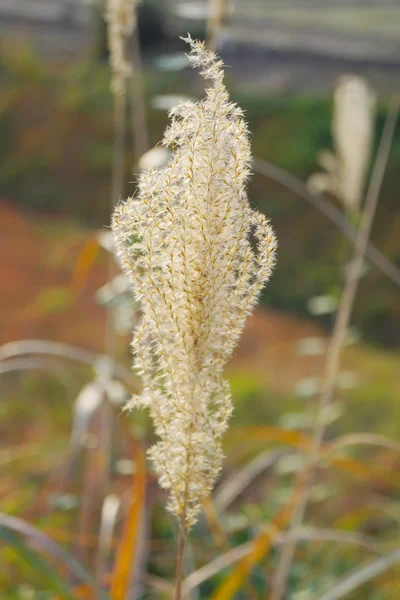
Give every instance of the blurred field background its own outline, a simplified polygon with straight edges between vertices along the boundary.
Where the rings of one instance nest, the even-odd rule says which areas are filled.
[[[165,513],[163,496],[151,471],[146,470],[143,453],[154,437],[144,414],[123,415],[121,405],[140,384],[130,370],[129,330],[135,311],[120,280],[110,283],[108,233],[113,153],[113,104],[102,8],[72,0],[0,0],[0,340],[1,438],[0,461],[0,591],[5,600],[44,600],[58,598],[170,598],[174,573],[176,523]],[[249,186],[250,201],[271,219],[279,241],[278,265],[260,306],[251,318],[228,369],[236,411],[227,437],[225,470],[201,521],[193,531],[186,566],[188,599],[269,599],[299,485],[296,475],[306,462],[324,369],[325,355],[353,245],[331,221],[314,206],[272,178],[255,172]],[[400,375],[399,362],[400,308],[398,284],[368,260],[357,294],[333,403],[326,418],[327,433],[321,462],[313,482],[307,514],[283,600],[318,600],[345,597],[351,600],[398,600],[400,596],[400,477]],[[377,151],[390,97],[400,91],[400,4],[394,0],[319,1],[315,0],[237,0],[230,4],[216,35],[216,47],[227,65],[226,76],[232,99],[245,109],[252,137],[252,154],[306,182],[318,170],[317,153],[332,146],[331,125],[335,81],[344,73],[363,75],[377,95],[373,157]],[[142,55],[142,81],[148,139],[131,139],[132,104],[128,106],[123,197],[134,193],[139,155],[158,143],[168,120],[167,110],[182,96],[202,98],[202,83],[187,65],[179,35],[206,36],[209,7],[205,2],[143,0],[139,8],[139,38]],[[400,259],[400,127],[397,122],[370,240],[394,266]],[[117,320],[117,360],[120,369],[111,383],[104,385],[103,376],[109,367],[106,343],[107,315],[111,310]],[[345,576],[381,559],[385,567],[344,595],[327,596]],[[330,202],[341,211],[340,201],[329,195]]]

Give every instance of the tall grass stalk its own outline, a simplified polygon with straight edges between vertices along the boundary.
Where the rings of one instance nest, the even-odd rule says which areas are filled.
[[[111,183],[110,204],[110,214],[123,195],[124,187],[125,138],[126,130],[126,78],[131,75],[132,69],[128,54],[128,42],[135,25],[136,15],[135,10],[136,4],[135,0],[107,0],[105,18],[107,22],[108,43],[110,56],[110,64],[112,71],[112,87],[114,102],[113,131],[114,141]],[[100,408],[98,434],[98,452],[103,465],[100,485],[96,489],[90,482],[85,495],[88,506],[99,504],[99,498],[93,497],[101,493],[100,506],[105,502],[109,494],[111,483],[111,459],[114,440],[114,433],[115,417],[113,408],[106,392],[104,401]],[[117,335],[115,327],[113,307],[109,307],[106,314],[105,341],[105,352],[110,361],[110,368],[107,376],[109,380],[114,378],[113,366],[117,360]],[[118,268],[110,253],[108,265],[108,280],[112,281],[117,274]],[[96,560],[96,573],[99,581],[104,568],[102,554],[98,553]],[[83,511],[81,516],[82,524],[81,530],[84,531],[86,517]]]
[[[147,124],[146,107],[143,80],[142,57],[140,42],[139,32],[137,24],[132,33],[132,55],[133,73],[130,82],[131,112],[133,147],[134,159],[136,164],[144,153],[148,151],[150,146],[149,139],[149,134]]]
[[[126,114],[126,105],[125,82],[123,82],[123,86],[119,91],[114,93],[114,140],[110,205],[111,214],[123,195],[124,187],[124,170],[125,148]],[[114,323],[114,317],[112,307],[107,312],[106,337],[106,353],[114,362],[116,359],[116,335]],[[111,281],[116,275],[118,270],[112,256],[110,254],[108,272],[108,280]]]
[[[399,103],[397,99],[393,99],[390,104],[387,115],[364,206],[351,262],[348,267],[346,274],[345,283],[332,334],[328,347],[325,365],[325,373],[313,435],[313,443],[308,461],[304,469],[300,474],[301,492],[290,526],[291,531],[296,531],[303,523],[312,487],[314,470],[318,463],[326,427],[325,410],[333,400],[340,363],[341,354],[346,338],[355,298],[361,276],[365,254],[372,227],[381,187],[389,156],[398,115]],[[279,565],[270,600],[280,600],[284,597],[297,543],[295,539],[283,545]]]
[[[200,67],[202,76],[209,81],[206,98],[199,103],[183,102],[171,111],[172,122],[165,132],[163,143],[173,149],[167,168],[141,173],[138,195],[119,205],[114,214],[113,227],[118,257],[131,282],[134,295],[141,305],[142,316],[133,338],[134,364],[143,381],[142,395],[133,398],[129,406],[149,408],[160,441],[148,451],[161,486],[169,492],[168,508],[178,519],[180,531],[178,548],[176,598],[180,598],[185,534],[197,520],[203,500],[209,495],[222,466],[221,438],[227,427],[232,410],[229,386],[222,376],[223,368],[237,342],[249,313],[257,301],[259,293],[271,274],[275,259],[276,239],[265,216],[250,208],[246,192],[251,156],[247,129],[241,109],[231,102],[224,84],[222,62],[201,43],[188,37],[184,40],[191,46],[189,60],[194,67]]]

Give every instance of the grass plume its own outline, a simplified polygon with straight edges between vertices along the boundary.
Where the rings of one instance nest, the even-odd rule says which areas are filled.
[[[142,318],[133,338],[135,365],[143,380],[143,394],[133,400],[132,406],[148,407],[160,440],[149,452],[162,487],[169,491],[169,508],[188,528],[195,522],[203,499],[209,494],[222,465],[221,437],[227,427],[232,410],[229,386],[222,376],[223,368],[238,340],[246,320],[272,270],[275,258],[276,240],[267,219],[249,206],[246,190],[251,158],[248,133],[241,109],[230,102],[223,80],[222,62],[201,43],[188,37],[184,40],[191,45],[190,61],[210,83],[204,101],[182,103],[171,111],[171,123],[165,133],[163,143],[173,149],[168,167],[141,174],[137,197],[120,204],[114,214],[113,227],[119,259],[132,284],[134,294],[141,304]],[[256,249],[251,245],[254,237]]]

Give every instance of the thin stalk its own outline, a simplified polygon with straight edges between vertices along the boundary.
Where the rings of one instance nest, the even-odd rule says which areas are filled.
[[[110,204],[111,211],[113,210],[123,193],[124,187],[124,167],[125,145],[126,108],[126,100],[125,83],[122,93],[114,93],[114,147],[113,154],[112,177],[112,182]]]
[[[255,158],[253,162],[254,171],[278,183],[298,196],[306,200],[320,212],[338,227],[338,228],[354,245],[357,238],[357,231],[351,224],[341,210],[336,207],[332,202],[322,195],[310,191],[305,183],[295,176],[271,163],[262,159]],[[366,258],[373,264],[393,282],[400,286],[400,269],[387,258],[382,252],[369,242],[368,243],[365,254]]]
[[[0,347],[0,369],[7,369],[8,362],[12,363],[11,358],[30,355],[41,355],[53,358],[58,357],[64,358],[88,365],[96,369],[100,362],[105,359],[104,355],[98,355],[91,351],[59,342],[53,342],[45,340],[39,340],[33,339],[7,343]],[[129,370],[113,362],[112,367],[116,377],[130,389],[137,393],[138,387],[137,381]]]
[[[335,393],[337,375],[340,367],[341,352],[346,338],[349,323],[359,282],[362,274],[362,268],[365,255],[379,197],[382,183],[387,164],[398,115],[399,105],[398,100],[392,100],[387,115],[362,214],[361,222],[356,239],[352,259],[346,274],[345,284],[326,358],[324,379],[313,436],[313,442],[309,458],[303,472],[303,483],[301,487],[300,497],[293,516],[290,527],[291,532],[302,526],[309,499],[313,481],[314,469],[318,463],[326,426],[325,410],[331,402]],[[280,600],[284,597],[297,543],[295,539],[283,545],[278,569],[271,595],[269,600]]]
[[[175,589],[174,600],[182,600],[183,597],[182,592],[183,573],[184,555],[186,537],[184,517],[179,521],[178,547],[177,553],[176,574],[176,580]]]
[[[288,534],[282,534],[278,533],[278,537],[273,540],[275,546],[280,546],[290,540],[295,539],[298,541],[330,542],[358,547],[380,555],[383,551],[384,547],[378,544],[371,537],[358,534],[350,533],[346,531],[333,529],[321,529],[305,527]],[[254,544],[252,540],[235,547],[224,553],[219,555],[211,561],[189,575],[185,580],[183,586],[186,593],[188,593],[196,588],[206,581],[222,571],[235,564],[240,560],[251,554],[254,549]]]
[[[125,128],[126,124],[126,103],[125,80],[122,90],[114,93],[114,142],[110,206],[111,215],[115,206],[122,197],[124,189]],[[111,460],[114,434],[115,416],[113,408],[106,395],[105,401],[100,408],[98,435],[98,446],[99,458],[102,464],[101,481],[97,490],[102,499],[98,506],[102,506],[109,493],[111,484]],[[114,365],[117,358],[117,338],[112,307],[108,307],[106,317],[105,340],[105,352],[110,361],[111,368],[109,376],[112,380],[114,376]],[[111,253],[108,258],[108,281],[112,281],[119,271]],[[98,554],[96,562],[96,569],[97,581],[100,582],[102,572],[104,571],[103,556]]]
[[[114,148],[113,153],[112,178],[110,204],[110,213],[112,214],[114,208],[121,198],[124,190],[124,168],[125,146],[126,107],[125,81],[122,93],[114,93]],[[112,309],[107,310],[106,335],[106,339],[105,344],[107,356],[114,361],[116,357],[116,336]],[[118,272],[114,259],[110,255],[108,270],[108,280],[111,281]]]
[[[372,579],[380,575],[388,569],[394,566],[400,562],[400,548],[396,548],[396,549],[385,555],[363,566],[358,567],[346,575],[325,594],[319,600],[339,600],[362,585],[364,585]]]
[[[132,52],[133,74],[130,82],[131,114],[134,160],[136,165],[140,157],[150,148],[149,137],[146,114],[146,107],[143,82],[142,59],[138,27],[136,26],[132,34]]]

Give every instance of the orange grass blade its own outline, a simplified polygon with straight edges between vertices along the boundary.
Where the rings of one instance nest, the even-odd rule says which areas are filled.
[[[274,442],[282,443],[288,445],[307,450],[311,448],[312,438],[308,436],[300,431],[292,429],[288,429],[276,426],[250,426],[246,427],[241,427],[231,428],[225,435],[228,444],[231,438],[234,442],[242,437],[253,441]]]
[[[145,512],[146,488],[147,475],[146,470],[145,452],[141,446],[137,446],[136,459],[136,472],[134,478],[132,492],[132,500],[128,517],[124,529],[123,535],[117,551],[116,560],[113,573],[110,593],[112,600],[126,600],[128,597],[128,590],[131,585],[131,578],[132,566],[136,563],[140,545],[140,534],[142,521]]]
[[[228,442],[231,435],[233,439],[247,439],[253,441],[277,442],[295,447],[301,450],[311,450],[313,441],[311,437],[297,430],[293,430],[272,426],[251,426],[247,427],[232,428],[226,435]],[[321,457],[329,461],[334,466],[362,480],[376,479],[392,488],[400,488],[400,479],[390,472],[382,469],[375,468],[370,464],[367,465],[351,457],[340,456],[333,456],[332,453],[335,449],[334,445],[325,444],[322,448]]]
[[[348,457],[336,457],[328,456],[331,463],[336,467],[362,480],[369,480],[373,479],[381,482],[387,485],[391,488],[399,488],[400,484],[399,478],[387,471],[381,470],[370,465],[366,465],[355,459]]]
[[[76,261],[70,284],[70,290],[74,295],[78,295],[83,288],[87,280],[94,263],[96,257],[99,250],[99,246],[96,238],[90,237],[85,243],[80,251]]]

